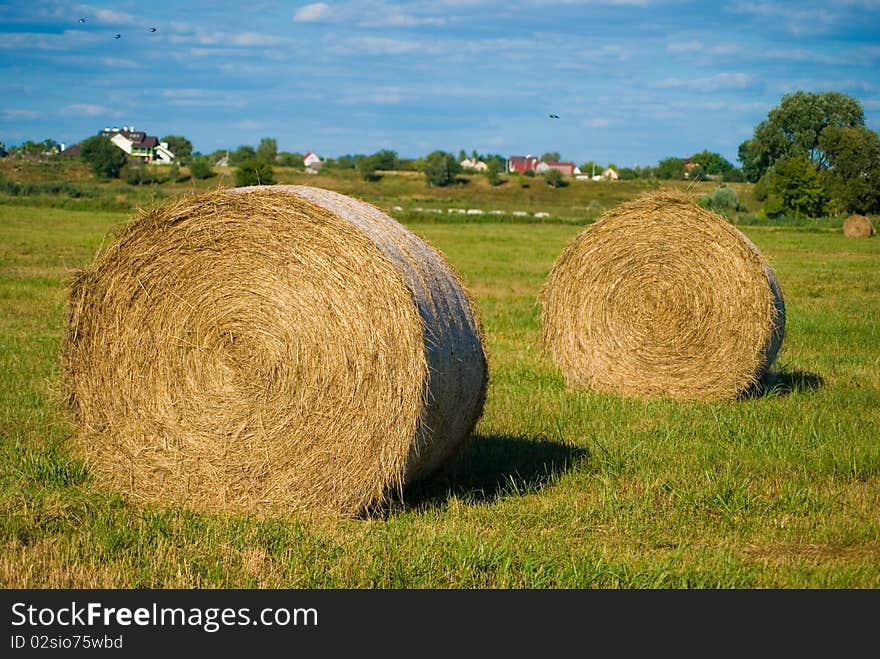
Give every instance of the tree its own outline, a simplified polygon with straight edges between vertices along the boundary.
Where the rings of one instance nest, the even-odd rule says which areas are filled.
[[[585,174],[593,175],[597,173],[601,174],[604,169],[600,164],[592,160],[583,163],[580,169]]]
[[[186,138],[182,136],[172,135],[167,135],[160,140],[166,142],[177,160],[187,164],[192,155],[193,147],[192,143]]]
[[[423,165],[423,171],[428,185],[433,186],[440,187],[448,185],[454,182],[460,170],[459,163],[452,154],[437,150],[431,153],[426,156]]]
[[[678,179],[682,179],[687,171],[684,160],[680,158],[670,157],[659,161],[656,170],[656,174],[657,178],[667,180]]]
[[[236,150],[229,155],[229,164],[233,166],[238,166],[243,162],[251,160],[256,158],[256,151],[252,146],[246,145],[240,145]]]
[[[240,162],[235,173],[235,184],[240,187],[262,185],[270,185],[275,183],[274,172],[270,164],[254,157]]]
[[[206,157],[201,156],[193,159],[189,166],[191,177],[201,180],[207,179],[215,175],[211,165],[211,161]]]
[[[823,169],[828,166],[828,159],[819,143],[821,132],[829,126],[846,127],[864,126],[864,112],[859,100],[838,92],[814,93],[799,91],[782,96],[780,104],[769,112],[767,118],[755,127],[753,137],[740,145],[738,155],[747,179],[754,182],[761,178],[776,161],[783,158],[804,157],[813,163],[816,168]]]
[[[543,174],[543,176],[547,185],[553,188],[558,188],[563,187],[567,184],[561,172],[557,169],[550,169]]]
[[[859,213],[864,214],[880,212],[880,136],[875,132],[864,127],[840,127],[832,126],[824,129],[820,137],[819,143],[829,162],[829,168],[823,172],[826,191],[831,198],[835,209],[842,213]]]
[[[357,160],[357,169],[359,174],[364,181],[375,182],[381,178],[376,172],[378,168],[378,158],[374,155],[362,157]]]
[[[487,169],[484,171],[488,181],[491,186],[496,186],[501,185],[502,181],[500,174],[503,170],[503,165],[499,164],[498,160],[494,158],[487,159]]]
[[[275,162],[277,154],[277,141],[273,138],[262,138],[256,150],[256,157],[264,162],[271,163]]]
[[[547,152],[541,155],[540,160],[546,162],[557,162],[561,161],[561,156],[559,152]]]
[[[279,153],[276,160],[280,166],[298,168],[303,169],[303,155],[300,153],[283,151]]]
[[[394,171],[397,167],[397,152],[390,150],[384,149],[377,152],[371,156],[373,160],[376,170],[389,171]]]
[[[699,169],[699,174],[706,175],[723,175],[734,168],[733,164],[717,153],[705,150],[691,156],[691,162],[695,163]]]
[[[778,159],[766,176],[767,199],[763,211],[770,217],[789,215],[796,217],[818,217],[824,214],[827,200],[819,174],[812,161],[802,154],[801,156]]]
[[[96,135],[85,140],[80,144],[81,156],[91,168],[96,175],[102,178],[119,178],[120,173],[127,161],[127,155],[106,136]]]
[[[488,167],[492,168],[494,166],[497,172],[500,173],[505,172],[507,168],[507,159],[503,156],[499,154],[487,154],[481,159],[486,163]]]

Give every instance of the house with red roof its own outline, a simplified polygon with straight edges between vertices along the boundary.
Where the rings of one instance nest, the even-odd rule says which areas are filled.
[[[574,175],[576,167],[573,162],[557,162],[553,161],[549,162],[541,161],[535,166],[535,172],[539,175],[551,170],[557,170],[566,176]]]
[[[527,171],[534,171],[539,163],[539,159],[529,154],[525,156],[512,156],[507,159],[507,171],[511,173],[523,173]]]

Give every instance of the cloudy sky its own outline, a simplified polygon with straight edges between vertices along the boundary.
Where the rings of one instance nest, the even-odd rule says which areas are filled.
[[[784,94],[795,90],[844,92],[862,102],[870,128],[880,129],[880,0],[797,1],[581,0],[412,0],[407,2],[331,0],[316,3],[212,0],[164,0],[79,3],[50,0],[0,1],[0,141],[11,144],[48,138],[71,144],[110,126],[132,125],[156,135],[183,134],[202,152],[258,143],[261,137],[276,137],[280,150],[315,151],[324,157],[394,148],[402,157],[415,157],[436,149],[515,155],[553,150],[578,163],[591,159],[623,166],[655,164],[660,158],[710,149],[736,162],[737,147]]]

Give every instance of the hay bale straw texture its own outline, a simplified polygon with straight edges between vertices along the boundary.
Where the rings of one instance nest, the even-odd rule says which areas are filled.
[[[843,228],[844,235],[848,237],[855,237],[859,238],[870,237],[874,234],[874,229],[871,220],[866,216],[858,214],[854,214],[846,218]]]
[[[558,257],[540,293],[542,342],[572,388],[609,392],[631,397],[707,400],[735,398],[757,385],[775,358],[784,336],[785,310],[777,280],[767,261],[746,237],[721,216],[700,207],[682,192],[653,191],[607,211],[577,236]]]
[[[77,440],[99,482],[142,501],[218,510],[256,512],[281,508],[354,515],[372,510],[399,494],[404,484],[433,472],[459,451],[482,413],[488,372],[479,319],[463,286],[443,256],[410,231],[370,204],[329,191],[305,186],[264,186],[206,193],[140,212],[71,284],[61,362],[64,399],[77,427]]]

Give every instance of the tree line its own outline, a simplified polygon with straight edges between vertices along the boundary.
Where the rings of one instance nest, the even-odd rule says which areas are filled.
[[[738,151],[739,168],[719,154],[706,149],[687,158],[668,157],[651,166],[619,167],[587,160],[579,167],[586,175],[614,168],[620,179],[698,180],[745,181],[755,184],[755,197],[764,203],[764,211],[770,218],[783,215],[815,217],[830,214],[880,212],[880,136],[865,126],[864,110],[858,100],[838,92],[814,93],[799,91],[786,95],[754,129],[752,137],[740,144]],[[218,150],[206,155],[195,151],[189,139],[176,134],[163,137],[175,155],[175,164],[161,172],[145,167],[143,162],[129,158],[105,136],[93,136],[80,143],[80,154],[99,178],[123,178],[133,184],[179,180],[179,165],[188,166],[191,177],[205,179],[215,175],[214,167],[224,156],[235,170],[236,185],[272,184],[276,181],[273,165],[304,169],[303,154],[278,150],[276,138],[263,137],[257,146],[241,145],[233,150]],[[482,154],[462,149],[456,155],[439,149],[417,159],[402,158],[391,149],[382,149],[372,154],[349,154],[321,160],[322,172],[354,170],[365,181],[378,181],[384,171],[422,171],[428,186],[442,187],[455,183],[464,171],[460,163],[468,158],[486,163],[484,174],[492,186],[502,183],[508,160],[500,154]],[[50,138],[41,142],[28,141],[8,149],[0,142],[0,154],[44,156],[59,153],[60,145]],[[562,187],[567,183],[558,171],[551,170],[543,176],[550,187]],[[558,152],[545,152],[540,159],[547,162],[563,160]]]

